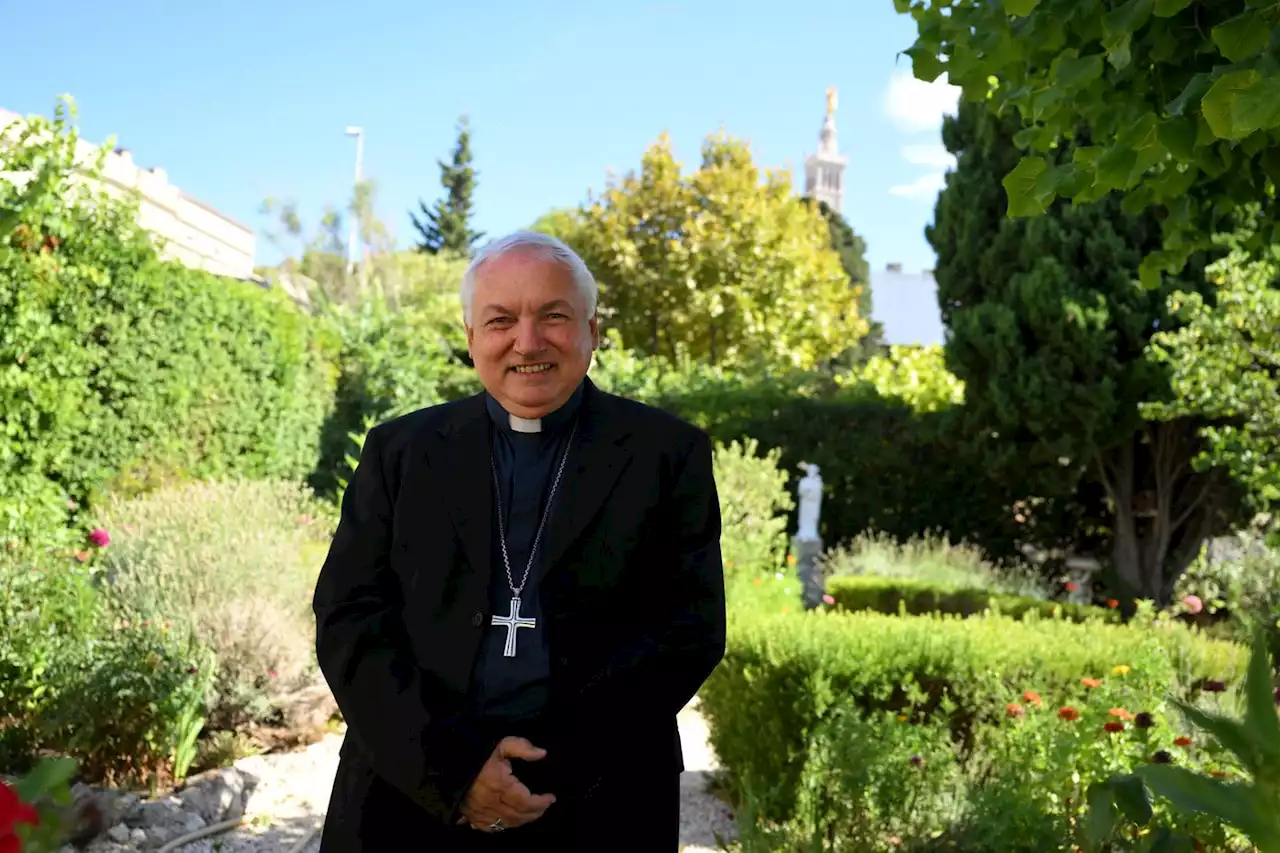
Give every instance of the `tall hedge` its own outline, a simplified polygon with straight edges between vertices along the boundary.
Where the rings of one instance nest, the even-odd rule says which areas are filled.
[[[0,149],[0,406],[4,427],[0,434],[0,537],[26,538],[65,521],[69,501],[91,504],[105,489],[143,487],[160,479],[227,475],[302,477],[315,468],[320,429],[331,405],[334,374],[323,337],[286,297],[252,283],[222,278],[161,260],[150,237],[139,226],[131,200],[108,196],[98,183],[77,179],[73,169],[76,135],[61,111],[53,122],[36,118]]]

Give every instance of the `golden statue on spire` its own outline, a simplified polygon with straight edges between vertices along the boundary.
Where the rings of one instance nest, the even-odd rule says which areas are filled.
[[[826,91],[826,112],[828,116],[834,116],[838,105],[838,96],[836,86],[829,86]]]

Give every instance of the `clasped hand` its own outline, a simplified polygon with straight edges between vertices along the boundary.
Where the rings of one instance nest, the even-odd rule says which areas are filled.
[[[545,757],[546,751],[533,745],[526,739],[509,737],[502,740],[488,759],[466,796],[460,808],[461,817],[457,824],[470,824],[473,829],[491,832],[496,821],[501,820],[504,830],[527,824],[540,818],[557,799],[551,794],[534,795],[514,774],[510,759],[537,761]]]

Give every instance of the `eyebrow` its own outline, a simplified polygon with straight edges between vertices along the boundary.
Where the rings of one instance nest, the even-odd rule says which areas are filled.
[[[544,313],[554,310],[559,310],[570,309],[571,305],[567,300],[561,299],[555,299],[540,306],[537,313]],[[496,304],[491,304],[484,307],[483,315],[505,315],[509,316],[518,313],[504,306]]]

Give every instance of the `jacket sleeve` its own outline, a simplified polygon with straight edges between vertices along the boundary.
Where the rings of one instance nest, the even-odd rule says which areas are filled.
[[[316,586],[312,605],[317,619],[317,660],[351,733],[372,764],[375,773],[441,821],[452,821],[463,798],[493,749],[464,719],[436,713],[428,706],[424,684],[429,675],[421,670],[412,652],[402,615],[403,599],[400,585],[389,565],[394,503],[384,476],[380,426],[369,433],[353,478],[343,497],[339,524]]]
[[[639,637],[626,646],[590,679],[576,704],[580,712],[597,719],[617,719],[632,716],[676,715],[687,704],[724,656],[726,634],[725,591],[720,543],[721,523],[718,494],[713,474],[711,442],[700,430],[675,465],[672,492],[665,496],[669,529],[653,530],[652,535],[673,542],[674,557],[664,580],[669,591],[665,605],[644,622]]]

